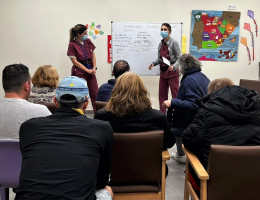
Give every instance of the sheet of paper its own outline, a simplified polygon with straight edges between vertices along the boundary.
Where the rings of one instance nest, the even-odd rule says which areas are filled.
[[[164,57],[162,57],[163,61],[163,63],[164,63],[169,66],[170,66],[170,61]]]

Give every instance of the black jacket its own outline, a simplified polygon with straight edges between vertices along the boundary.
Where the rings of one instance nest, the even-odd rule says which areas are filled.
[[[194,119],[184,132],[183,142],[186,148],[195,153],[206,169],[208,164],[209,149],[211,144],[245,146],[260,145],[260,103],[258,94],[255,91],[237,86],[227,86],[201,99],[199,103],[200,107]]]
[[[27,200],[49,199],[47,200],[58,199],[72,199],[70,200],[86,199],[95,200],[95,190],[103,188],[108,184],[112,154],[113,132],[109,123],[103,121],[90,119],[69,108],[60,108],[54,114],[47,117],[35,118],[28,121],[22,124],[20,130],[20,145],[23,158],[19,184],[17,191],[16,200]]]
[[[161,112],[157,110],[153,109],[149,109],[145,111],[142,113],[137,113],[133,115],[129,115],[121,117],[119,117],[115,115],[110,112],[105,111],[105,109],[101,109],[96,113],[94,118],[97,119],[108,121],[111,125],[113,129],[114,132],[119,132],[124,133],[149,131],[154,130],[164,130],[164,141],[163,148],[166,149],[172,147],[175,143],[175,139],[173,135],[170,130],[170,126],[165,115]]]

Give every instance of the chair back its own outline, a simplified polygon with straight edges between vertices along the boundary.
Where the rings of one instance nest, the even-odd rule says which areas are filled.
[[[98,101],[96,101],[95,104],[96,108],[96,112],[97,111],[103,108],[107,105],[108,102]]]
[[[22,156],[20,150],[19,140],[13,139],[15,140],[9,140],[1,139],[0,142],[0,187],[3,188],[14,188],[18,186],[19,182],[19,178],[21,167],[22,160]]]
[[[56,111],[57,108],[54,103],[41,103],[46,106],[52,114]]]
[[[237,146],[211,145],[208,168],[209,179],[208,184],[208,200],[220,200],[231,199],[242,200],[247,199],[249,200],[254,199],[258,199],[259,193],[260,171],[260,146]]]
[[[260,81],[258,80],[254,80],[240,79],[240,83],[239,86],[244,87],[251,90],[255,90],[260,96]]]
[[[163,138],[163,134],[164,134],[162,130],[158,130],[156,131],[151,131],[135,133],[114,133],[114,145],[112,162],[111,177],[110,185],[112,186],[114,192],[156,192],[160,191],[160,187],[162,174],[162,160]]]

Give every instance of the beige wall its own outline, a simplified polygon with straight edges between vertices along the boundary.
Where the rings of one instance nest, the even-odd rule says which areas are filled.
[[[97,77],[99,85],[107,81],[111,76],[111,65],[107,63],[107,35],[111,33],[111,21],[124,22],[183,22],[183,35],[187,35],[187,52],[189,48],[191,17],[191,10],[227,10],[228,5],[236,5],[236,11],[241,11],[240,30],[240,35],[250,38],[250,34],[243,29],[244,22],[250,22],[253,28],[253,21],[246,14],[248,9],[255,10],[255,18],[260,27],[260,13],[259,0],[250,0],[246,1],[240,0],[221,0],[217,1],[207,0],[194,1],[194,0],[123,0],[97,0],[93,1],[85,0],[8,0],[0,0],[0,64],[1,72],[6,65],[14,63],[23,63],[29,67],[32,75],[39,66],[45,64],[53,64],[58,70],[61,78],[70,75],[71,63],[69,59],[66,55],[69,37],[69,29],[79,23],[86,24],[95,21],[96,24],[101,24],[105,34],[92,41],[96,45],[97,67],[98,65]],[[256,44],[255,49],[255,60],[249,67],[246,49],[243,45],[239,44],[238,62],[203,62],[203,71],[211,80],[222,77],[230,77],[237,85],[240,78],[258,79],[258,67],[260,52],[259,53],[260,46],[259,37],[255,39]],[[158,77],[142,77],[151,94],[152,103],[154,108],[158,108]],[[3,97],[4,93],[0,84],[0,97]]]

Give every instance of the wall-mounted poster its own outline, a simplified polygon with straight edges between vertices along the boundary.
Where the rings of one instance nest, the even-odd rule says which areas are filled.
[[[190,49],[190,53],[195,56],[202,61],[237,61],[238,49],[239,38],[239,34],[240,12],[219,11],[192,10],[191,26]]]

